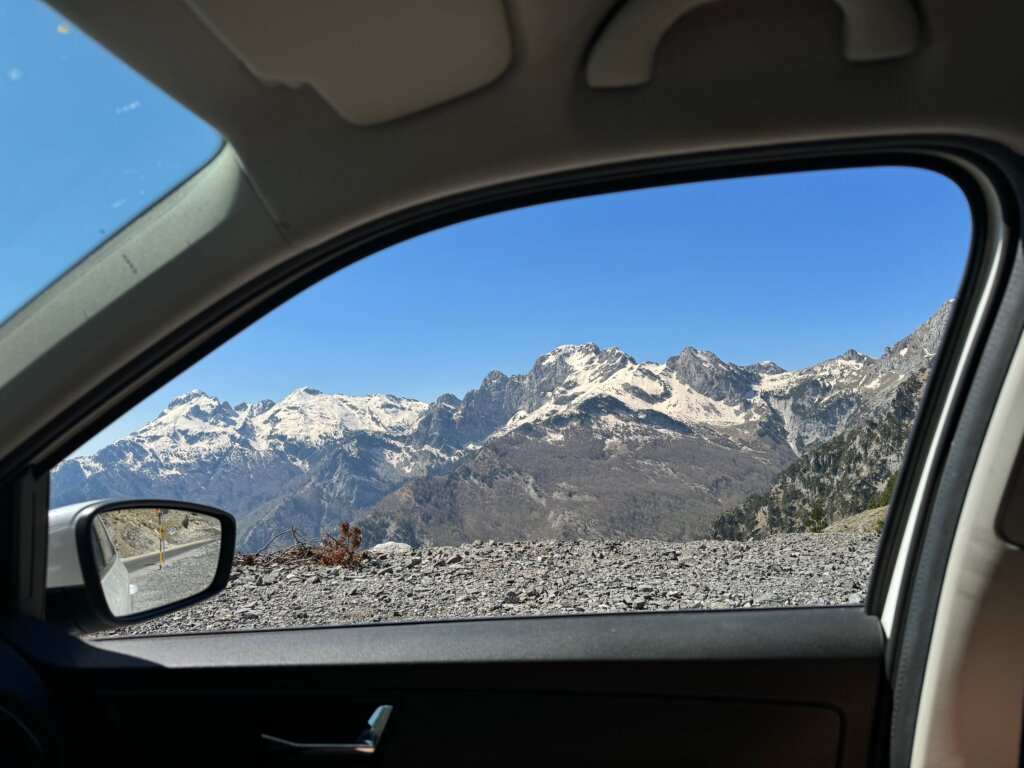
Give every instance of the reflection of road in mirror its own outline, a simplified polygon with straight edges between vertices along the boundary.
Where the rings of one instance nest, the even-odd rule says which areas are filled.
[[[163,566],[150,554],[127,559],[126,563],[131,583],[136,588],[132,599],[132,611],[136,613],[160,607],[195,595],[209,587],[215,575],[219,558],[220,543],[218,539],[191,543],[165,549]]]
[[[97,562],[101,567],[101,583],[108,606],[114,615],[120,617],[162,607],[200,593],[212,583],[218,564],[221,540],[220,521],[208,515],[179,509],[153,508],[128,508],[101,512],[94,521],[93,542]]]

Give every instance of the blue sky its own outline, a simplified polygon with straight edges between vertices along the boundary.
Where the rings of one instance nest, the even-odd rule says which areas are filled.
[[[461,396],[491,370],[526,372],[535,358],[559,344],[592,342],[621,348],[639,360],[663,360],[688,345],[712,350],[724,359],[744,364],[769,358],[792,370],[855,348],[872,356],[912,330],[957,292],[971,234],[967,202],[953,183],[931,172],[903,167],[829,171],[702,183],[614,194],[506,212],[446,228],[392,247],[329,278],[264,318],[161,389],[76,452],[89,453],[147,422],[175,395],[196,387],[233,403],[264,398],[278,400],[300,385],[356,395],[383,392],[429,400],[448,390]],[[0,165],[15,170],[0,185],[0,249],[8,276],[0,288],[1,317],[211,156],[220,143],[215,134],[74,31],[57,32],[60,19],[43,6],[0,2],[0,101],[14,104],[21,119],[0,125]],[[146,174],[145,193],[131,196],[128,167]],[[38,28],[30,36],[13,29],[28,17]],[[111,207],[128,193],[131,204]]]

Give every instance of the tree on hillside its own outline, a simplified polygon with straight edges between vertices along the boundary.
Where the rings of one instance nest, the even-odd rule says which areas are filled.
[[[819,506],[815,506],[805,516],[802,521],[804,528],[808,531],[814,533],[820,533],[827,527],[828,523],[823,509]]]
[[[886,483],[882,491],[871,497],[868,502],[868,508],[873,508],[885,506],[889,506],[891,502],[893,491],[898,475],[898,471],[892,474]]]

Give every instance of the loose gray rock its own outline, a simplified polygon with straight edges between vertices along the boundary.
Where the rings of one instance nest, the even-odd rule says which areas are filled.
[[[490,542],[478,547],[435,547],[390,553],[384,569],[367,565],[354,569],[301,565],[280,567],[260,563],[236,566],[226,590],[207,601],[162,618],[95,636],[117,636],[432,619],[582,613],[862,604],[870,579],[879,537],[870,533],[825,533],[782,534],[751,542],[709,541],[673,542],[646,540],[608,541],[544,541]]]
[[[413,547],[406,543],[391,541],[386,541],[375,546],[368,551],[372,553],[381,554],[390,556],[399,555],[408,555],[412,553]]]

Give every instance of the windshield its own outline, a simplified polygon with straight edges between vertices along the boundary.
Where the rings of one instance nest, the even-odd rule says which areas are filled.
[[[0,323],[97,246],[205,164],[223,143],[218,134],[46,5],[34,0],[0,0],[0,169],[0,249],[4,278],[0,283]]]

